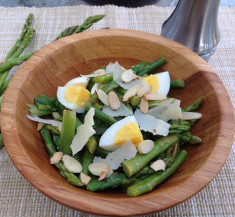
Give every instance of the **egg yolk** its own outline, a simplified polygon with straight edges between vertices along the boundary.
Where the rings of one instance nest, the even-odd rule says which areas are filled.
[[[65,98],[67,102],[74,104],[76,104],[77,107],[84,107],[85,103],[89,101],[90,99],[90,95],[89,91],[85,88],[80,86],[67,86],[65,90]]]
[[[159,82],[157,77],[153,75],[150,75],[150,76],[143,78],[148,84],[152,86],[151,93],[156,93],[158,91],[159,87]]]
[[[119,129],[114,138],[114,144],[118,146],[122,145],[125,141],[127,139],[131,140],[132,143],[137,147],[138,144],[143,141],[143,137],[139,128],[137,124],[138,123],[132,122],[127,124],[120,129]]]

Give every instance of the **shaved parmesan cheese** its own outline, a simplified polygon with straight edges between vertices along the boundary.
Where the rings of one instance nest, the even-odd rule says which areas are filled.
[[[27,115],[28,118],[33,121],[42,123],[47,124],[51,124],[53,126],[60,127],[61,123],[62,122],[48,119],[43,119],[36,116],[33,116]]]
[[[121,77],[122,73],[126,70],[120,66],[118,62],[114,62],[116,63],[111,63],[107,66],[106,71],[106,73],[111,73],[112,71],[113,75],[113,80],[117,83],[122,87],[125,89],[128,89],[135,85],[137,85],[142,86],[144,81],[142,78],[134,80],[128,83],[124,83],[121,81]]]
[[[92,74],[84,75],[80,74],[81,77],[88,78],[97,77],[102,75],[99,74]]]
[[[102,110],[102,112],[103,112],[108,115],[112,117],[115,117],[124,116],[124,117],[133,115],[133,111],[125,106],[122,102],[121,105],[119,109],[115,111],[113,110],[108,106],[104,106]]]
[[[148,114],[149,114],[155,117],[167,122],[168,120],[181,119],[182,119],[182,114],[180,106],[180,100],[176,100],[176,99],[171,98],[167,100],[160,103],[156,103],[157,106],[154,108],[149,110]]]
[[[124,160],[129,160],[135,156],[137,152],[137,150],[133,143],[129,140],[126,140],[119,149],[116,150],[107,155],[108,156],[104,159],[103,159],[99,157],[95,157],[93,162],[101,162],[106,164],[110,166],[110,171],[108,175],[106,176],[110,176],[113,172],[115,170],[119,168]]]
[[[151,115],[142,113],[139,109],[137,109],[134,114],[134,115],[141,130],[142,130],[150,132],[154,135],[158,135],[167,136],[169,132],[169,129],[171,125],[166,122],[162,120],[158,119]]]
[[[114,62],[116,63],[109,63],[109,65],[107,65],[106,69],[105,73],[106,71],[106,74],[113,73],[113,77],[114,76],[115,76],[114,74],[120,74],[126,69],[124,69],[120,66],[118,62]]]
[[[100,85],[97,83],[95,83],[92,88],[90,92],[91,94],[96,93],[94,92],[98,90]]]
[[[100,89],[96,91],[98,97],[104,105],[109,106],[108,97],[108,95],[102,90]]]
[[[83,148],[91,136],[95,134],[96,132],[93,128],[92,126],[94,125],[94,119],[93,119],[95,112],[94,108],[91,108],[87,113],[84,120],[84,124],[80,125],[77,129],[77,132],[72,141],[71,148],[73,155],[74,155],[83,149]]]

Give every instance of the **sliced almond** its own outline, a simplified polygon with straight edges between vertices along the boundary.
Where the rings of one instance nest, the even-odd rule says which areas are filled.
[[[118,110],[120,108],[121,104],[119,99],[117,95],[114,91],[110,91],[112,92],[109,92],[108,96],[108,100],[109,106],[110,106],[112,110]]]
[[[87,185],[90,181],[91,179],[91,177],[82,172],[80,174],[81,183],[82,181],[83,185]]]
[[[143,98],[141,98],[140,104],[140,108],[141,112],[146,113],[144,114],[148,113],[149,107],[148,101]]]
[[[150,167],[155,171],[157,172],[158,171],[163,170],[163,172],[166,168],[166,166],[167,166],[165,161],[161,159],[158,160],[153,163],[152,163]]]
[[[106,73],[104,69],[97,69],[96,72],[95,70],[93,74],[96,74],[105,75]]]
[[[136,79],[141,77],[139,76],[138,76],[135,74],[134,73],[132,69],[129,69],[125,71],[121,74],[121,78],[120,78],[122,82],[127,83],[131,82],[131,81]]]
[[[142,97],[147,94],[151,92],[152,86],[147,83],[145,84],[138,90],[137,95],[137,96]]]
[[[89,171],[94,175],[97,176],[101,176],[102,171],[103,173],[106,172],[108,174],[110,170],[110,168],[107,164],[100,162],[95,162],[97,163],[93,163],[88,166]]]
[[[64,155],[62,159],[63,163],[65,167],[69,172],[76,173],[80,173],[82,170],[82,166],[79,161],[78,161],[74,158],[68,155]]]
[[[60,118],[60,114],[57,112],[53,112],[52,115],[54,119],[59,119]]]
[[[40,131],[44,125],[44,124],[39,122],[37,126],[37,131]]]
[[[105,105],[109,106],[108,97],[108,95],[102,90],[100,89],[96,91],[96,93],[98,97],[104,105]]]
[[[146,140],[142,141],[142,142],[138,144],[137,149],[140,154],[146,154],[152,151],[154,147],[154,142],[151,140]]]
[[[135,85],[133,86],[125,93],[123,97],[123,101],[125,102],[129,100],[134,96],[135,96],[138,91],[140,88],[140,86],[139,85]]]
[[[197,112],[182,112],[182,120],[193,120],[200,119],[202,116],[202,114]]]
[[[62,160],[63,156],[63,153],[61,152],[55,152],[55,153],[51,159],[50,160],[50,164],[55,164]]]
[[[98,180],[99,181],[100,181],[106,178],[106,177],[108,173],[106,171],[102,171]]]
[[[162,100],[166,99],[166,96],[164,94],[158,93],[147,93],[149,94],[145,94],[144,97],[145,99],[149,101],[152,100]]]

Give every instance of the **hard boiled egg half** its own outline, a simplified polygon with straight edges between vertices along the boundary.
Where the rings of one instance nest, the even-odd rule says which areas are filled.
[[[83,77],[78,77],[71,80],[63,87],[58,87],[57,92],[57,97],[60,103],[65,106],[65,107],[78,113],[83,113],[85,109],[84,110],[85,103],[89,101],[90,99],[90,93],[86,88],[88,84],[89,80],[89,78]]]
[[[117,122],[107,129],[101,137],[98,145],[104,149],[112,151],[118,149],[128,138],[136,147],[142,140],[143,142],[143,137],[140,130],[136,120],[134,116],[129,116]]]
[[[169,72],[165,71],[167,72],[163,72],[151,75],[143,78],[148,84],[152,86],[151,93],[160,93],[165,95],[166,97],[168,93],[170,88],[170,79]]]

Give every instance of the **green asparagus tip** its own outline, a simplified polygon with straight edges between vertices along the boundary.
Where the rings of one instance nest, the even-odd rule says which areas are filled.
[[[200,144],[202,141],[202,139],[196,136],[192,136],[190,143],[193,144]]]

